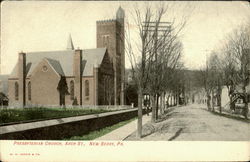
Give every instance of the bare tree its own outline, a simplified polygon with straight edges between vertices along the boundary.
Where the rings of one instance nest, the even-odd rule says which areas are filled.
[[[144,13],[137,8],[135,10],[135,22],[138,29],[139,37],[140,41],[140,45],[137,44],[138,53],[135,53],[134,45],[131,39],[130,31],[128,25],[125,36],[126,44],[127,45],[125,49],[128,55],[132,70],[132,77],[136,84],[138,89],[137,88],[138,94],[138,122],[137,135],[140,139],[142,135],[142,114],[143,94],[145,91],[147,84],[148,77],[148,73],[146,65],[147,59],[152,48],[150,45],[152,44],[153,38],[149,31],[150,22],[151,22],[153,18],[153,12],[150,6],[146,6],[145,13]],[[138,56],[139,58],[135,57]],[[143,23],[146,22],[148,23]]]
[[[249,83],[249,69],[250,61],[249,57],[250,49],[250,38],[249,25],[246,25],[236,29],[228,36],[226,45],[224,47],[225,54],[227,59],[226,60],[230,71],[226,71],[228,76],[231,89],[230,88],[231,95],[236,94],[241,92],[237,92],[236,86],[240,86],[242,90],[241,95],[242,98],[245,105],[244,108],[243,114],[247,119],[248,109],[248,95],[246,89],[246,88]]]
[[[160,25],[161,21],[161,16],[162,18],[167,11],[163,8],[158,10],[156,23],[153,30],[153,40],[152,44],[153,50],[150,51],[151,57],[149,57],[148,65],[149,75],[149,79],[148,90],[151,96],[153,96],[152,118],[152,122],[155,122],[158,117],[159,103],[159,98],[161,98],[161,102],[160,107],[161,113],[163,113],[163,105],[164,105],[163,101],[165,97],[165,93],[168,85],[166,84],[169,79],[174,79],[169,77],[170,71],[175,69],[180,60],[182,53],[182,43],[178,39],[180,33],[186,24],[186,20],[180,23],[178,27],[173,22],[169,23],[168,29],[163,30],[162,26]]]
[[[214,112],[215,108],[215,103],[216,101],[216,106],[220,107],[219,108],[220,114],[222,110],[221,103],[222,85],[223,84],[222,79],[222,70],[221,61],[218,55],[218,53],[213,52],[209,59],[210,75],[209,80],[210,82],[212,94],[212,109]]]
[[[202,70],[200,70],[200,77],[201,81],[200,82],[202,83],[206,93],[207,102],[207,106],[208,110],[216,111],[215,110],[215,106],[218,106],[220,112],[222,111],[221,102],[222,87],[223,85],[222,76],[223,72],[222,71],[221,60],[216,52],[213,51],[208,59],[206,64],[206,68]]]
[[[229,105],[230,103],[230,108],[231,110],[235,110],[235,102],[233,98],[233,94],[235,90],[237,84],[236,82],[236,78],[237,72],[235,66],[234,67],[234,62],[231,56],[230,55],[232,54],[226,51],[222,51],[223,55],[224,53],[224,58],[222,59],[223,71],[223,79],[224,83],[226,86],[228,90],[228,96],[230,100]],[[223,50],[225,50],[224,48]]]
[[[211,93],[213,88],[211,82],[210,83],[211,72],[207,64],[206,67],[203,69],[201,69],[199,75],[200,73],[200,77],[199,77],[206,93],[206,102],[208,110],[211,110]]]
[[[125,50],[128,55],[132,70],[133,74],[133,78],[138,88],[138,130],[137,134],[140,138],[142,134],[142,114],[143,96],[145,93],[149,93],[151,97],[152,102],[152,122],[155,122],[158,113],[159,97],[163,95],[166,90],[168,86],[166,84],[167,80],[174,79],[168,74],[172,73],[168,69],[175,69],[180,59],[182,52],[182,44],[178,39],[180,34],[186,23],[186,19],[179,24],[176,25],[174,21],[168,23],[167,29],[163,30],[162,25],[162,19],[167,16],[167,12],[170,6],[162,4],[159,8],[153,9],[151,5],[146,5],[144,11],[138,8],[135,9],[135,15],[134,17],[138,31],[139,38],[140,42],[136,43],[132,42],[130,34],[129,25],[125,33],[126,46]],[[161,102],[164,100],[162,98]]]

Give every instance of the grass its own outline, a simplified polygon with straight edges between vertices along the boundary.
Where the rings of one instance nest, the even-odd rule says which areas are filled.
[[[223,113],[222,111],[222,113],[214,111],[208,111],[216,115],[222,116],[227,118],[234,119],[244,122],[250,123],[250,119],[246,119],[243,117],[238,116],[240,115],[229,114]]]
[[[42,120],[49,119],[66,117],[77,116],[81,115],[94,114],[106,112],[109,112],[110,110],[99,109],[95,109],[73,108],[68,109],[66,108],[19,108],[15,109],[1,109],[0,112],[0,124],[4,124],[14,122],[18,122],[22,121],[23,122],[33,120]]]
[[[68,138],[63,139],[65,140],[93,140],[106,134],[118,128],[123,126],[132,121],[136,119],[137,118],[132,118],[132,119],[120,122],[116,124],[102,129],[88,133],[88,134],[81,136],[75,136]]]

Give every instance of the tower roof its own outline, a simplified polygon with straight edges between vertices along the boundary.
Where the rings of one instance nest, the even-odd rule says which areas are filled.
[[[71,36],[71,34],[69,34],[67,45],[67,50],[74,50],[74,47],[73,42]]]
[[[121,19],[125,17],[125,11],[120,7],[122,6],[120,6],[117,11],[116,16],[117,19]]]

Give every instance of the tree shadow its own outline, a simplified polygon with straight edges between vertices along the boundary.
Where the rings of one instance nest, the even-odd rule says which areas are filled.
[[[166,114],[161,115],[157,120],[156,123],[159,123],[166,120],[167,119],[168,119],[172,116],[179,113],[175,112],[169,111],[171,112],[169,112]]]
[[[181,133],[183,129],[184,128],[180,128],[175,134],[175,135],[171,137],[168,141],[171,141],[178,137]]]

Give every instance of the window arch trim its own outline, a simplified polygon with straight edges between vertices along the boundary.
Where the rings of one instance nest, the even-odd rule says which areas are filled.
[[[19,98],[19,86],[18,82],[15,82],[15,100],[18,100]]]
[[[72,79],[70,82],[70,99],[73,100],[74,100],[74,95],[75,97],[74,90],[74,81]]]
[[[89,80],[85,80],[85,96],[88,97],[89,97]]]
[[[31,101],[31,82],[29,80],[28,85],[28,100]]]

